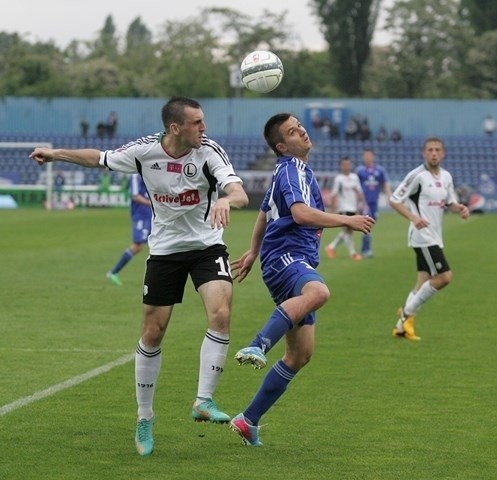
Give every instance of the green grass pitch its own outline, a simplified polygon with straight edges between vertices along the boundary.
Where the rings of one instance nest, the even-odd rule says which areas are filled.
[[[310,364],[295,378],[284,396],[263,419],[262,448],[246,448],[226,425],[195,424],[189,416],[196,389],[199,349],[206,326],[200,299],[189,284],[183,304],[176,306],[163,347],[163,364],[155,399],[157,421],[155,430],[156,450],[150,458],[139,458],[134,449],[135,406],[133,361],[129,361],[106,372],[0,415],[0,478],[4,480],[227,479],[446,480],[494,479],[497,471],[496,281],[497,247],[497,216],[477,215],[465,222],[449,213],[445,220],[445,251],[455,275],[452,284],[426,304],[417,316],[417,331],[423,341],[414,343],[391,338],[396,312],[415,280],[414,254],[406,245],[407,220],[388,212],[382,213],[374,232],[375,259],[352,263],[341,249],[333,262],[324,256],[324,244],[338,233],[336,228],[324,231],[320,271],[329,285],[333,297],[318,313],[316,352]],[[102,209],[49,212],[30,209],[0,212],[0,413],[4,407],[104,366],[133,353],[141,325],[141,287],[146,253],[139,254],[122,272],[123,288],[109,284],[104,275],[131,241],[128,211]],[[265,372],[237,366],[231,355],[246,344],[274,308],[256,268],[245,282],[235,285],[230,353],[215,399],[232,416],[245,408]],[[235,211],[225,236],[233,260],[247,249],[256,211]],[[268,355],[271,363],[281,356],[282,344]]]

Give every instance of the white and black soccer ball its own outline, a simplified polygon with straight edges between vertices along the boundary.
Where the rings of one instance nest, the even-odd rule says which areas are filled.
[[[241,64],[241,76],[242,82],[246,88],[252,91],[260,93],[267,93],[273,90],[279,86],[284,76],[284,69],[283,64],[277,55],[270,51],[262,50],[258,50],[250,53],[245,57]]]

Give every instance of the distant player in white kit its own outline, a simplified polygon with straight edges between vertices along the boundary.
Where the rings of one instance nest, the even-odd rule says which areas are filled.
[[[340,161],[340,173],[336,175],[331,192],[331,211],[341,214],[351,216],[361,213],[364,205],[364,196],[358,175],[352,171],[353,166],[351,159],[347,156],[343,156]],[[336,258],[336,248],[343,242],[347,248],[350,258],[355,261],[361,260],[362,256],[356,252],[353,240],[353,230],[345,226],[337,237],[330,243],[326,247],[326,253],[330,259]]]
[[[424,303],[439,291],[448,285],[452,279],[452,273],[443,251],[442,225],[444,214],[446,208],[458,214],[464,219],[468,218],[470,212],[466,206],[458,202],[451,174],[440,166],[446,153],[443,141],[436,137],[430,137],[425,140],[423,147],[424,163],[408,173],[392,194],[390,201],[391,207],[411,222],[408,231],[408,246],[414,249],[417,265],[417,280],[413,290],[409,293],[405,303],[398,311],[399,317],[392,336],[414,340],[420,340],[415,331],[415,315]]]

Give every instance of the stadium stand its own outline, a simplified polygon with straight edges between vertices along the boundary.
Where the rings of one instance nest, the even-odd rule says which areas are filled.
[[[408,137],[399,142],[385,142],[352,140],[320,140],[316,142],[311,159],[311,166],[316,171],[337,171],[339,158],[343,155],[349,155],[357,165],[361,162],[362,148],[369,147],[374,149],[377,155],[377,161],[385,167],[393,181],[400,179],[410,170],[421,162],[421,148],[424,138]],[[445,139],[447,154],[444,164],[452,172],[456,186],[465,185],[476,187],[482,174],[497,176],[497,138],[477,137],[457,137]],[[8,135],[0,135],[0,142],[51,142],[55,147],[66,148],[97,148],[103,150],[117,148],[135,138],[117,136],[111,139],[92,136],[84,138],[78,135]],[[268,150],[263,139],[258,137],[220,137],[215,139],[225,148],[236,170],[249,170],[259,165],[258,160],[268,157]],[[42,183],[39,167],[28,158],[26,149],[0,149],[0,175],[14,179],[14,183],[33,185]],[[73,178],[86,185],[98,184],[100,172],[60,163],[57,167],[67,172],[81,171],[78,175],[73,174]],[[112,175],[112,183],[117,185],[120,181],[118,175]],[[273,160],[269,154],[269,163]]]

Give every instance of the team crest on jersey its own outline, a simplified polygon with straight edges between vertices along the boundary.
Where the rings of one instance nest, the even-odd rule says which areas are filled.
[[[184,166],[183,171],[186,177],[194,177],[197,173],[197,168],[195,164],[191,163],[188,163]]]

